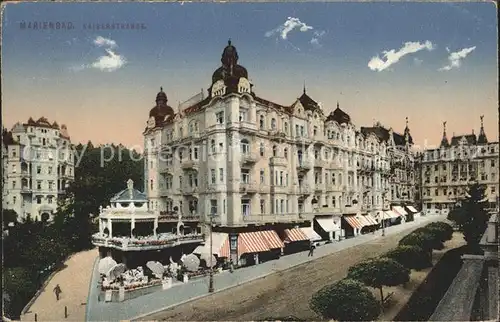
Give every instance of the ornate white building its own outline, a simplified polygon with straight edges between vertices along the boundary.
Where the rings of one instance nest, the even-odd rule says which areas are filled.
[[[167,95],[161,90],[156,97],[156,106],[151,109],[145,133],[145,185],[151,209],[170,212],[177,205],[182,213],[215,214],[214,223],[219,229],[236,235],[243,231],[271,228],[279,232],[295,226],[312,226],[325,220],[331,222],[330,228],[319,225],[330,232],[330,238],[339,238],[342,215],[365,215],[364,226],[377,225],[371,216],[380,217],[383,209],[389,209],[391,198],[384,198],[384,192],[390,191],[390,163],[386,140],[380,140],[375,133],[357,131],[349,115],[338,107],[326,116],[322,107],[305,92],[290,105],[283,105],[261,98],[254,92],[246,69],[238,63],[238,53],[230,41],[221,56],[222,66],[214,72],[207,97],[200,93],[176,112],[167,103]],[[231,249],[236,248],[236,241],[231,240]],[[321,217],[327,208],[329,217]]]
[[[30,214],[32,219],[49,220],[57,208],[58,195],[64,194],[66,185],[74,179],[74,158],[69,135],[65,125],[59,126],[56,122],[50,123],[46,118],[42,117],[36,121],[31,118],[24,124],[16,123],[10,131],[4,131],[2,137],[2,147],[4,174],[3,199],[2,203],[3,209],[12,209],[17,212],[19,220]]]
[[[455,135],[448,141],[446,130],[446,122],[443,123],[443,137],[439,148],[424,151],[421,161],[421,178],[423,210],[429,213],[447,213],[465,194],[467,187],[471,184],[476,182],[486,186],[486,192],[491,209],[498,207],[499,185],[499,142],[488,142],[483,125],[483,116],[481,116],[481,125],[478,137],[473,133],[465,135]]]

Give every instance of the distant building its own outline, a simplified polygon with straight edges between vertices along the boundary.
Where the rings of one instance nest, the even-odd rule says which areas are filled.
[[[452,140],[448,141],[446,130],[446,122],[444,122],[443,136],[439,148],[427,150],[423,153],[421,161],[421,177],[423,209],[427,213],[447,213],[465,194],[467,187],[471,184],[476,182],[486,186],[486,192],[491,209],[495,209],[498,205],[499,187],[499,142],[488,142],[483,125],[483,116],[481,116],[481,125],[478,137],[474,133],[463,135],[453,135]]]
[[[145,184],[150,209],[161,213],[171,211],[177,205],[182,214],[193,214],[199,216],[201,221],[208,222],[209,214],[215,214],[214,230],[230,239],[231,257],[236,262],[240,256],[248,253],[272,251],[284,247],[282,240],[289,241],[299,237],[308,240],[308,229],[313,227],[329,239],[338,239],[342,233],[341,226],[351,230],[354,236],[366,227],[376,227],[391,203],[411,202],[412,195],[411,184],[403,181],[413,177],[407,170],[413,161],[408,152],[389,151],[390,147],[400,146],[401,140],[410,142],[409,130],[402,135],[392,134],[383,139],[372,131],[357,130],[349,115],[338,106],[329,114],[325,114],[322,105],[309,96],[304,85],[303,93],[289,105],[283,105],[264,99],[255,93],[246,68],[238,64],[239,57],[236,48],[229,42],[222,52],[221,66],[215,70],[207,96],[198,94],[180,106],[178,112],[169,106],[166,93],[161,89],[156,98],[156,105],[151,109],[144,134],[145,154]],[[397,159],[393,164],[404,170],[394,170],[397,178],[391,180],[390,153]],[[391,201],[391,190],[397,200]],[[249,241],[258,244],[248,246]],[[304,229],[304,234],[295,229]]]
[[[3,130],[2,137],[2,146],[3,178],[4,182],[2,203],[3,209],[11,209],[17,212],[19,220],[30,214],[32,219],[45,220],[50,220],[57,207],[59,196],[65,193],[65,188],[74,178],[74,164],[73,153],[69,135],[65,125],[58,126],[57,122],[50,123],[46,118],[42,117],[36,121],[31,118],[25,123],[16,123],[10,131]]]

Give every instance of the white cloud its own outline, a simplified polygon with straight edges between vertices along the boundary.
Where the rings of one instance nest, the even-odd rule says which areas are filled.
[[[106,47],[115,48],[117,45],[115,41],[107,38],[101,37],[103,36],[99,36],[94,40],[94,44],[100,47]]]
[[[288,32],[289,33],[295,29],[297,29],[302,32],[306,32],[313,29],[313,27],[309,26],[305,23],[301,22],[299,18],[292,17],[288,17],[284,24],[277,27],[276,28],[265,33],[265,37],[270,37],[277,34],[284,40],[286,40],[288,36]]]
[[[116,42],[114,40],[98,36],[93,41],[94,45],[101,47],[108,47],[104,49],[106,54],[99,57],[93,63],[89,64],[82,64],[69,68],[73,71],[77,72],[81,71],[85,69],[92,68],[98,69],[101,71],[112,72],[117,70],[124,66],[128,62],[123,55],[118,54],[114,48],[118,47]]]
[[[368,64],[369,68],[374,71],[382,71],[386,69],[392,65],[396,63],[403,57],[409,54],[415,53],[424,49],[429,50],[429,51],[434,49],[434,45],[429,41],[425,41],[424,43],[416,42],[407,42],[397,51],[393,49],[383,52],[383,58],[385,58],[385,61],[378,56],[379,55],[372,57]]]
[[[120,68],[126,64],[126,59],[122,56],[117,54],[110,49],[106,49],[107,55],[99,57],[95,62],[90,65],[90,67],[100,69],[98,70],[111,72],[116,70]]]
[[[447,51],[451,54],[449,54],[448,58],[449,64],[437,70],[442,71],[448,71],[454,68],[459,68],[461,65],[461,61],[465,58],[473,51],[476,49],[476,46],[472,46],[474,47],[464,48],[459,51],[450,53],[450,50],[446,47]]]
[[[313,36],[310,41],[311,44],[317,47],[321,47],[323,45],[320,43],[320,39],[327,33],[325,31],[321,30],[316,30],[315,32],[314,30]]]

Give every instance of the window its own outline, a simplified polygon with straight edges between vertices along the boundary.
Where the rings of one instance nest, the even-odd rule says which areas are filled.
[[[198,147],[196,147],[192,150],[194,151],[193,154],[193,158],[194,160],[198,160]]]
[[[273,149],[272,147],[273,153],[273,157],[277,157],[277,149],[276,145],[273,145]]]
[[[438,165],[435,165],[434,168],[435,171],[438,171]]]
[[[305,135],[305,130],[304,126],[300,126],[300,133],[301,135],[300,136],[304,137]]]
[[[245,154],[249,154],[250,153],[250,149],[248,141],[246,139],[242,139],[240,143],[241,153]]]
[[[284,124],[284,130],[285,134],[289,135],[288,134],[288,124],[286,121]]]
[[[284,185],[283,178],[283,171],[280,171],[279,180],[279,185],[282,186]]]
[[[288,186],[288,173],[286,173],[285,178],[285,186]]]
[[[153,186],[154,184],[153,180],[150,180],[150,189],[153,190]]]
[[[491,167],[495,167],[495,160],[491,160]]]
[[[12,189],[15,189],[16,187],[16,181],[12,181]]]
[[[300,125],[295,125],[296,135],[298,137],[300,133],[299,126]]]
[[[41,174],[42,168],[39,164],[37,167],[37,174]]]
[[[16,173],[17,169],[16,170],[16,165],[14,164],[12,164],[12,172],[15,173]]]
[[[17,197],[15,196],[13,196],[12,201],[13,199],[13,204],[16,204],[17,202]]]
[[[495,194],[496,192],[496,190],[494,186],[493,186],[489,189],[491,190],[491,194]]]
[[[224,181],[224,170],[223,168],[219,168],[219,178],[221,183],[225,182]]]
[[[224,124],[224,112],[222,111],[216,113],[216,120],[217,124]]]
[[[243,199],[241,200],[242,206],[242,212],[243,216],[249,216],[250,214],[250,200],[248,199]]]
[[[271,123],[271,128],[272,130],[276,130],[277,127],[276,120],[275,118],[272,118]]]
[[[153,167],[153,161],[150,161],[150,169],[154,168]]]
[[[51,204],[53,203],[53,199],[52,196],[48,196],[47,199],[48,197],[48,203]]]
[[[215,139],[214,141],[213,138],[210,142],[210,147],[211,153],[215,153],[216,151]]]
[[[332,196],[332,207],[335,208],[336,206],[336,197],[334,196]]]
[[[171,189],[172,187],[172,178],[171,176],[167,176],[165,181],[166,183],[166,187],[167,189]]]
[[[37,181],[37,190],[41,190],[42,188],[42,181]]]
[[[179,176],[179,186],[182,190],[183,186],[183,177],[181,176]]]
[[[265,129],[265,125],[264,116],[262,115],[260,115],[259,120],[259,127],[262,131],[263,130]]]
[[[244,110],[240,109],[239,116],[239,120],[240,122],[248,120],[247,119],[247,112]]]
[[[285,203],[283,199],[281,199],[280,204],[281,202],[280,209],[280,213],[284,213],[284,211]]]
[[[37,196],[36,198],[37,200],[37,204],[41,204],[42,203],[42,199],[41,196]]]
[[[260,171],[260,183],[263,184],[264,184],[265,180],[265,171],[266,170],[262,169]]]
[[[331,180],[332,185],[335,185],[336,184],[335,175],[336,174],[332,173]]]
[[[439,190],[437,189],[435,189],[435,196],[439,196]]]
[[[313,135],[316,136],[317,134],[318,128],[319,127],[315,126],[313,128]]]
[[[54,182],[53,181],[49,181],[48,184],[49,191],[52,191],[54,187]]]
[[[284,158],[287,159],[288,159],[288,150],[286,147],[284,150]]]
[[[260,143],[260,156],[264,156],[265,152],[264,143]]]
[[[241,182],[245,184],[248,184],[250,181],[250,173],[249,169],[241,169]]]
[[[48,168],[48,173],[49,175],[52,174],[53,168],[54,167],[50,166]]]
[[[211,183],[214,184],[216,183],[216,173],[215,169],[211,169]]]
[[[260,213],[263,214],[265,213],[265,201],[264,199],[260,199]]]
[[[211,199],[210,202],[210,214],[212,215],[216,215],[218,211],[217,206],[218,206],[217,201],[216,199]]]

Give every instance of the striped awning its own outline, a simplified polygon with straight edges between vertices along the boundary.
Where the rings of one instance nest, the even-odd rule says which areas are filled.
[[[364,221],[363,223],[362,219],[359,219],[354,215],[350,216],[345,216],[343,217],[350,226],[355,229],[361,229],[364,225]]]
[[[407,207],[410,211],[414,213],[418,213],[418,211],[412,206],[407,206]]]
[[[383,218],[384,220],[388,219],[392,219],[399,218],[399,215],[393,211],[391,210],[386,210],[388,211],[384,211],[385,215]]]
[[[407,214],[405,210],[404,211],[403,207],[399,206],[394,206],[393,209],[395,212],[401,216],[406,216]]]
[[[301,227],[300,230],[307,236],[310,241],[318,241],[322,239],[320,235],[314,231],[315,230],[311,227]]]
[[[254,253],[265,252],[270,250],[268,243],[264,238],[264,236],[261,232],[257,231],[255,232],[248,232],[240,233],[238,239],[238,256],[248,253]]]
[[[265,231],[260,231],[269,248],[271,249],[284,248],[285,245],[276,232],[277,231],[271,230],[267,230]]]
[[[300,241],[310,240],[310,238],[300,229],[302,228],[294,228],[290,229],[285,229],[284,234],[285,232],[285,238],[284,242],[286,243]]]
[[[380,224],[375,220],[375,218],[369,214],[365,214],[367,215],[363,215],[364,219],[367,223],[367,226],[372,226]]]
[[[229,239],[227,233],[217,232],[212,232],[212,250],[213,254],[219,257],[229,257]],[[210,254],[210,237],[208,237],[203,245],[198,246],[192,253],[200,255],[203,254]]]
[[[333,221],[333,216],[329,217],[316,217],[315,219],[317,223],[318,223],[325,232],[331,232],[340,230],[340,229]]]

